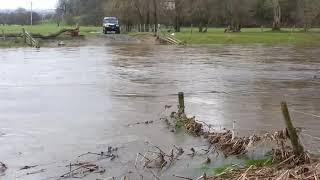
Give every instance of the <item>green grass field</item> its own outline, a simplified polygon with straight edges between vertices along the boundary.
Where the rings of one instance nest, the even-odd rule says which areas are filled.
[[[272,32],[271,29],[266,29],[262,32],[260,28],[243,28],[241,33],[224,33],[224,28],[209,28],[207,33],[199,33],[196,28],[193,28],[191,34],[191,28],[182,28],[181,32],[175,34],[176,38],[180,39],[188,44],[253,44],[257,43],[266,44],[298,44],[302,45],[307,44],[320,44],[320,29],[312,29],[309,33],[301,32],[300,28],[293,31],[290,29],[284,29],[280,32]]]

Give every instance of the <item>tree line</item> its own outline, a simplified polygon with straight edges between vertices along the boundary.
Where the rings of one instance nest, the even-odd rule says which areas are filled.
[[[6,25],[4,24],[13,25],[30,25],[31,23],[31,11],[27,11],[26,9],[21,8],[17,9],[17,10],[9,12],[0,12],[0,24]],[[37,24],[40,23],[41,19],[41,17],[38,13],[34,12],[32,14],[32,22],[33,24]]]
[[[306,31],[311,28],[320,24],[320,0],[89,0],[59,0],[56,13],[58,18],[57,21],[64,21],[70,24],[79,23],[85,25],[100,25],[101,21],[104,16],[115,16],[119,18],[121,23],[128,28],[134,25],[138,24],[155,25],[159,24],[171,25],[175,31],[180,31],[181,26],[193,26],[198,27],[200,32],[206,32],[207,28],[211,26],[218,27],[226,27],[226,31],[240,31],[242,27],[271,27],[275,30],[280,30],[281,27],[303,27]]]

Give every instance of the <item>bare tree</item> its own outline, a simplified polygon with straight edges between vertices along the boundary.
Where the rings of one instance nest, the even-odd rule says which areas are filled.
[[[209,26],[228,26],[227,31],[234,32],[240,32],[242,26],[260,26],[262,24],[272,26],[273,30],[280,30],[281,26],[299,25],[307,30],[315,24],[320,23],[317,17],[320,17],[320,0],[89,0],[59,0],[57,8],[57,17],[65,17],[63,22],[75,23],[79,22],[83,24],[100,25],[103,16],[115,16],[119,18],[121,23],[125,25],[128,31],[134,25],[141,24],[146,24],[146,28],[138,29],[147,29],[152,23],[156,28],[158,24],[173,25],[176,32],[179,32],[181,26],[193,24],[198,26],[200,32],[206,32]]]
[[[316,19],[320,14],[320,1],[318,0],[299,0],[298,3],[298,12],[301,22],[302,20],[304,31],[307,32],[312,26],[312,25]]]
[[[131,0],[131,3],[136,11],[136,13],[139,19],[139,24],[144,24],[146,18],[148,14],[145,13],[147,12],[146,9],[150,10],[149,9],[149,7],[147,2],[150,2],[145,0]],[[140,26],[139,27],[139,31],[141,31]]]
[[[158,20],[158,3],[160,3],[156,0],[153,0],[153,12],[154,26],[155,32],[157,32]]]
[[[132,0],[120,0],[122,1],[116,0],[109,0],[105,5],[105,10],[109,16],[116,16],[120,19],[121,23],[125,25],[126,31],[131,31],[132,27],[133,24],[137,23],[136,19],[136,12],[132,6]],[[128,15],[129,13],[130,15],[130,16]]]
[[[220,11],[222,7],[222,1],[218,0],[196,0],[192,2],[192,17],[194,22],[192,22],[198,24],[199,32],[207,32],[208,27],[212,20],[219,15]]]
[[[272,0],[273,4],[273,12],[274,10],[273,14],[274,12],[273,17],[274,17],[273,20],[273,24],[272,29],[275,31],[277,31],[281,29],[281,7],[279,1],[280,0]]]
[[[175,14],[174,27],[176,32],[180,32],[181,21],[183,10],[183,2],[184,4],[183,0],[174,0],[175,6]]]
[[[251,18],[254,15],[253,10],[252,8],[256,7],[256,5],[257,1],[253,0],[226,0],[224,6],[225,12],[224,14],[228,25],[228,29],[227,27],[226,31],[236,32],[240,32],[241,30],[242,25],[246,20]]]

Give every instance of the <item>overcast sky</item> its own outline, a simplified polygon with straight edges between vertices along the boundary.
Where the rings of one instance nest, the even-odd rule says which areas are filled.
[[[0,0],[0,9],[15,9],[20,7],[28,9],[30,9],[31,3],[31,1],[33,2],[33,8],[36,9],[54,9],[56,5],[57,1],[57,0],[4,0]]]

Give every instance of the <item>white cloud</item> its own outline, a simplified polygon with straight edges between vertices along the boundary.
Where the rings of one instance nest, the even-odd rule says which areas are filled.
[[[20,7],[28,9],[30,9],[31,3],[31,1],[32,1],[34,10],[35,9],[54,9],[56,5],[57,1],[58,0],[4,0],[0,0],[0,9],[15,9]]]

